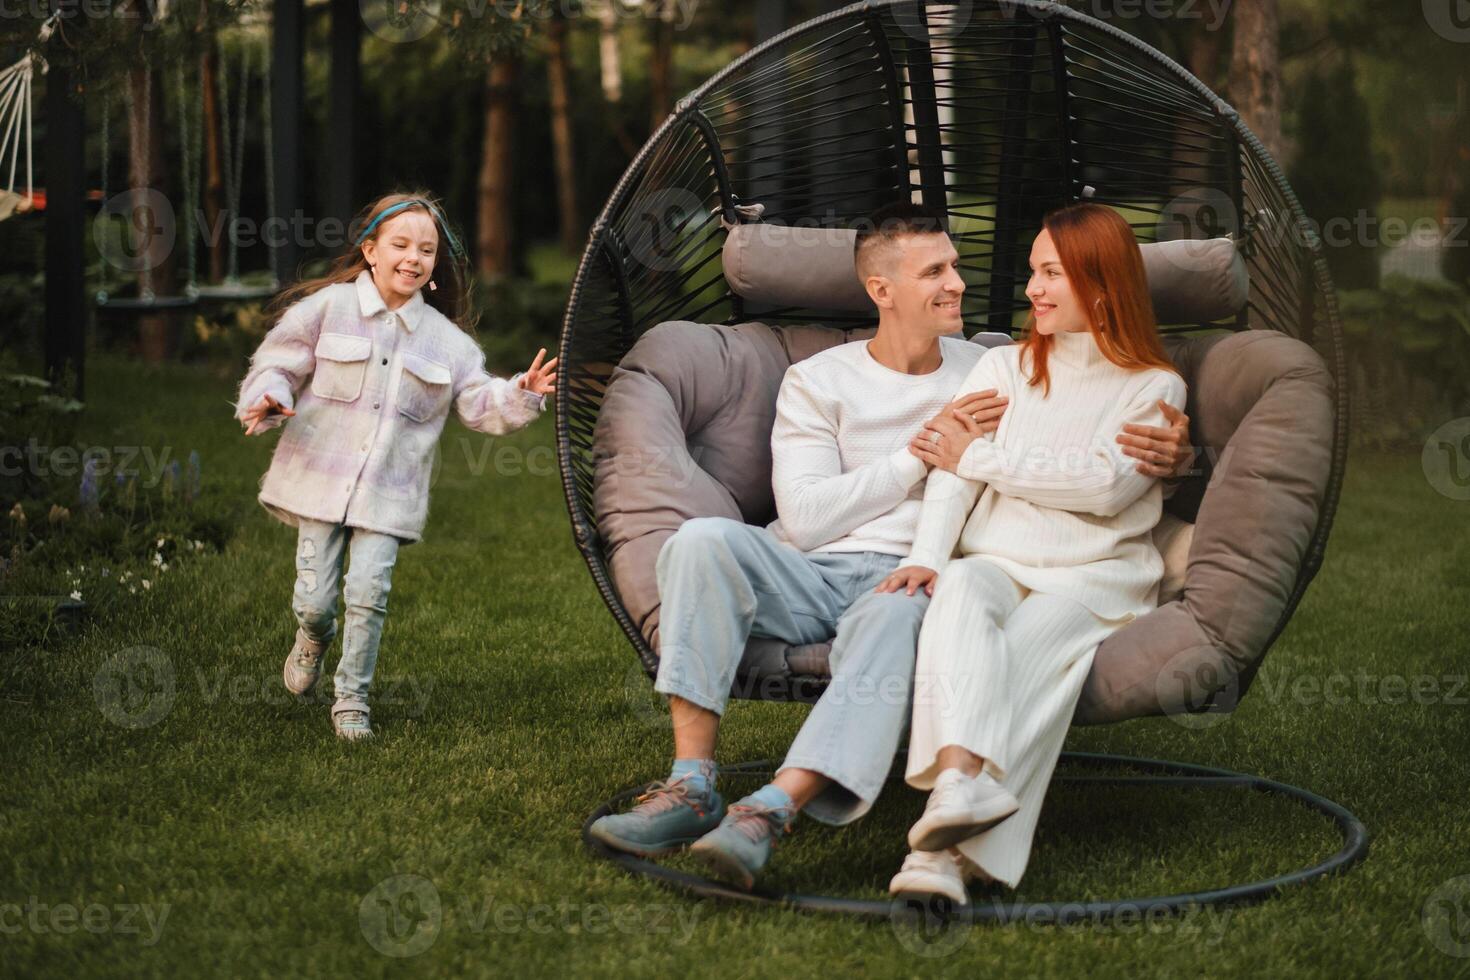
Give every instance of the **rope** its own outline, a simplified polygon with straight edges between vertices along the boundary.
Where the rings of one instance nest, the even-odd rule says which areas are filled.
[[[201,153],[199,140],[202,123],[202,87],[201,92],[201,105],[197,108],[198,116],[192,119],[186,92],[183,67],[181,63],[176,68],[175,75],[179,122],[179,136],[183,186],[186,205],[183,223],[186,248],[187,294],[193,296],[197,290],[196,257],[196,225],[200,180],[198,169]]]
[[[262,106],[266,193],[267,216],[275,216],[277,205],[275,183],[271,104],[271,61],[267,50],[264,64],[262,88],[263,92]],[[273,247],[268,249],[273,285],[282,282],[279,250]]]

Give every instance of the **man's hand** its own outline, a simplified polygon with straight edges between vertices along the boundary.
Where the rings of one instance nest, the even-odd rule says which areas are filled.
[[[1170,424],[1168,428],[1127,423],[1116,439],[1125,454],[1139,460],[1136,471],[1153,477],[1166,478],[1186,475],[1191,471],[1195,457],[1194,447],[1189,444],[1189,417],[1161,399],[1158,404]]]
[[[284,406],[268,394],[263,396],[256,404],[247,409],[241,420],[246,429],[246,435],[253,435],[267,430],[266,420],[271,417],[277,415],[289,417],[296,414],[293,410]]]
[[[529,368],[517,381],[518,386],[539,395],[548,395],[555,393],[556,379],[556,368],[560,358],[554,358],[543,365],[542,360],[547,353],[545,348],[541,348]]]
[[[930,422],[914,437],[909,446],[909,451],[928,465],[955,472],[958,462],[973,441],[983,435],[982,427],[968,414],[957,412],[948,418],[938,416]]]
[[[932,596],[937,575],[937,571],[921,566],[914,565],[899,568],[886,577],[874,590],[879,593],[891,593],[903,590],[909,596],[914,595],[918,589],[922,588],[926,596]]]

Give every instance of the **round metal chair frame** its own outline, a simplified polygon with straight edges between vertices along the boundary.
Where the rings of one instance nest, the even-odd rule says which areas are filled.
[[[1054,777],[1057,782],[1126,785],[1169,785],[1193,788],[1244,788],[1293,800],[1312,811],[1332,819],[1343,840],[1339,850],[1308,867],[1249,882],[1184,893],[1098,901],[1003,902],[981,898],[958,908],[943,900],[926,901],[911,896],[886,901],[767,891],[758,886],[748,893],[718,881],[686,873],[645,858],[611,849],[589,835],[590,824],[645,790],[647,785],[631,788],[600,805],[584,822],[581,838],[590,850],[633,874],[693,897],[870,919],[940,918],[948,922],[1006,924],[1016,922],[1055,925],[1110,921],[1119,916],[1144,917],[1187,914],[1193,909],[1254,904],[1331,874],[1340,874],[1367,857],[1370,835],[1360,819],[1339,804],[1304,789],[1262,777],[1202,765],[1101,753],[1063,752],[1060,758],[1092,769],[1121,764],[1148,772],[1144,775],[1086,775],[1066,773]],[[722,775],[769,776],[776,770],[770,759],[721,767]]]

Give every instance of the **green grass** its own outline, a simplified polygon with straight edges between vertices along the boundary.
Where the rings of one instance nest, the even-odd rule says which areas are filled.
[[[1470,871],[1466,705],[1464,646],[1470,619],[1468,508],[1432,491],[1415,456],[1353,459],[1326,565],[1237,714],[1198,731],[1162,718],[1072,732],[1067,747],[1204,762],[1298,784],[1347,805],[1375,836],[1366,864],[1257,906],[1199,915],[1164,928],[975,928],[943,956],[887,925],[687,900],[590,857],[578,840],[581,821],[604,798],[666,772],[670,745],[646,686],[572,544],[558,482],[548,462],[550,418],[482,453],[490,439],[450,426],[425,543],[403,551],[395,575],[380,667],[376,743],[349,747],[332,738],[326,706],[287,701],[278,668],[291,640],[292,531],[270,520],[250,499],[272,443],[242,438],[225,407],[231,381],[183,368],[150,369],[105,357],[93,363],[84,441],[200,449],[207,490],[239,499],[240,528],[223,553],[180,563],[150,592],[48,648],[6,652],[0,708],[6,751],[0,790],[0,904],[90,907],[101,932],[51,930],[48,913],[0,910],[0,973],[6,976],[387,975],[407,970],[434,975],[800,975],[829,973],[1008,975],[1468,975],[1470,962],[1436,949],[1421,916],[1436,887]],[[1338,847],[1332,825],[1292,803],[1241,791],[1070,786],[1053,788],[1019,898],[1065,900],[1167,894],[1282,873],[1323,858]],[[865,821],[838,831],[805,820],[778,852],[767,879],[773,887],[880,899],[904,852],[904,831],[923,801],[896,783]],[[410,959],[388,958],[368,943],[359,914],[376,915],[379,882],[409,873],[432,881],[443,911],[432,946]],[[173,697],[148,677],[123,708],[169,707],[153,725],[122,728],[101,711],[93,682],[115,654],[138,646],[159,650],[173,676]],[[731,711],[720,753],[724,761],[780,756],[806,712],[794,705],[738,703]],[[1437,678],[1437,699],[1392,703],[1377,692],[1379,677]],[[1350,677],[1347,697],[1330,701],[1294,685]],[[128,904],[160,913],[169,912],[156,936]],[[1376,681],[1359,697],[1360,674]]]

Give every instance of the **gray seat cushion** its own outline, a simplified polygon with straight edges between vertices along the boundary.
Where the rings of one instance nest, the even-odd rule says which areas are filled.
[[[1224,689],[1227,706],[1249,681],[1291,594],[1316,523],[1328,477],[1333,428],[1330,375],[1308,346],[1272,331],[1166,339],[1166,348],[1188,383],[1193,442],[1203,448],[1200,466],[1168,503],[1169,510],[1195,525],[1182,596],[1119,630],[1100,646],[1076,712],[1077,723],[1110,722],[1136,716],[1198,709],[1214,689]],[[653,565],[661,545],[686,519],[698,516],[725,516],[760,525],[773,519],[769,440],[779,384],[788,365],[829,346],[871,336],[873,329],[846,331],[817,326],[717,325],[669,321],[646,331],[612,374],[594,435],[594,511],[615,590],[651,648],[658,648],[658,597]],[[762,680],[826,675],[827,644],[791,648],[775,641],[753,640],[746,650],[736,694],[759,694]],[[1010,339],[993,334],[974,338],[992,344]]]

